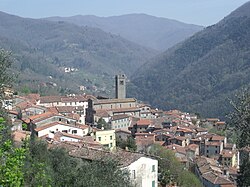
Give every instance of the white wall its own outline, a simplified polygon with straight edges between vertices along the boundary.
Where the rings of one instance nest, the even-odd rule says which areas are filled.
[[[72,134],[73,129],[74,130],[77,130],[77,133],[74,135],[83,136],[87,134],[83,134],[83,130],[79,128],[75,127],[68,126],[60,124],[56,124],[58,125],[55,125],[51,127],[45,129],[38,132],[38,137],[40,137],[48,134],[53,131],[54,132],[63,132],[61,131],[65,130],[69,131],[66,133]]]
[[[155,181],[155,187],[159,186],[158,185],[158,162],[157,160],[145,157],[141,157],[136,161],[129,165],[129,166],[125,168],[128,169],[130,173],[131,180],[134,185],[135,183],[137,187],[152,187],[152,182]],[[153,164],[155,169],[153,172]],[[135,173],[135,177],[134,175]]]
[[[61,136],[63,137],[60,137],[60,141],[64,141],[73,142],[78,142],[81,140],[74,138],[65,136]]]

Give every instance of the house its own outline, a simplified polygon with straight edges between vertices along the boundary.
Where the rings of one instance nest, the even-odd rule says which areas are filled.
[[[129,127],[130,132],[131,131],[133,137],[136,133],[146,133],[148,128],[152,123],[151,120],[147,119],[141,119],[137,121],[134,125]]]
[[[137,147],[137,151],[144,151],[151,145],[155,143],[155,134],[153,133],[135,133],[135,139]]]
[[[95,141],[96,141],[101,144],[105,147],[109,148],[110,150],[114,150],[116,147],[116,141],[115,130],[103,130],[95,129],[94,133],[93,134]]]
[[[61,122],[55,121],[57,122],[48,123],[41,126],[36,127],[36,125],[34,125],[34,131],[38,137],[46,136],[47,135],[51,133],[61,132],[75,135],[83,137],[89,133],[89,127],[84,125],[77,125],[69,124]]]
[[[38,98],[40,99],[36,101],[36,105],[47,107],[60,106],[80,106],[84,107],[84,112],[88,106],[88,99],[93,96],[85,95],[70,95],[68,96],[45,96]]]
[[[168,143],[169,145],[172,144],[176,144],[181,146],[184,147],[188,145],[189,145],[190,141],[191,140],[187,137],[181,136],[175,136],[173,137],[168,139]]]
[[[187,152],[186,154],[186,149],[183,147],[179,145],[175,144],[172,144],[165,147],[165,148],[174,152],[176,157],[180,159],[181,160],[186,160],[186,156]]]
[[[107,123],[109,123],[111,119],[111,116],[108,111],[104,110],[96,110],[94,116],[93,115],[94,119],[94,121],[93,121],[95,125],[100,119],[102,119]]]
[[[222,165],[222,166],[227,167],[237,167],[237,153],[236,151],[228,150],[222,150],[222,151],[220,155],[220,161]]]
[[[148,118],[146,119],[156,118],[154,117],[156,116],[152,115],[150,105],[144,104],[139,104],[138,106],[140,109],[140,118]]]
[[[104,150],[92,148],[84,147],[79,148],[79,147],[74,148],[76,149],[71,149],[69,153],[71,156],[83,159],[92,161],[95,160],[100,160],[103,158],[111,158],[117,160],[119,164],[119,169],[128,171],[130,175],[131,184],[136,186],[139,187],[157,187],[158,185],[158,162],[156,159],[146,156],[142,154],[129,152],[121,150],[120,149],[116,151],[110,152]]]
[[[217,130],[224,130],[226,127],[226,122],[222,121],[219,121],[215,123],[214,126]]]
[[[49,110],[44,107],[32,105],[30,106],[28,106],[22,110],[22,117],[25,118],[31,116],[33,116],[44,113],[48,111]]]
[[[128,130],[128,128],[130,124],[130,117],[126,114],[121,114],[119,115],[115,115],[111,117],[111,128],[114,129],[119,129]]]
[[[155,141],[163,141],[167,143],[168,142],[169,138],[173,138],[174,135],[170,133],[172,132],[167,129],[159,129],[161,130],[156,130],[154,131],[155,135]]]
[[[115,130],[116,138],[117,139],[119,139],[125,141],[130,137],[132,137],[131,134],[131,132],[127,130],[117,129]]]
[[[205,143],[205,154],[207,157],[218,156],[221,152],[223,149],[223,142],[218,142],[208,141],[206,142]]]
[[[130,173],[131,183],[134,184],[139,187],[157,187],[158,185],[158,161],[155,159],[136,153],[134,153],[124,152],[123,157],[123,158],[127,158],[126,159],[122,168],[128,170]]]
[[[190,138],[194,135],[194,131],[188,128],[177,128],[175,135],[177,136],[181,136],[190,137]]]
[[[224,187],[222,186],[236,187],[236,186],[233,181],[231,181],[227,175],[225,175],[224,171],[220,168],[216,160],[202,156],[200,157],[198,157],[195,161],[195,173],[196,175],[200,180],[204,187]]]
[[[78,122],[82,124],[85,124],[86,108],[83,106],[56,106],[55,108],[58,112],[59,113],[64,115],[67,116],[77,119],[77,123]],[[76,117],[73,117],[74,116]]]

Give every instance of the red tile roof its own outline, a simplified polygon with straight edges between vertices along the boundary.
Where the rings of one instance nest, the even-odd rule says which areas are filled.
[[[214,135],[213,135],[211,139],[213,141],[224,141],[225,137],[224,136]]]
[[[46,118],[48,118],[54,115],[54,113],[50,112],[47,112],[33,116],[30,116],[29,119],[32,120],[36,120]]]
[[[140,126],[150,125],[151,124],[151,120],[145,119],[139,119],[141,120],[137,121],[137,125]]]

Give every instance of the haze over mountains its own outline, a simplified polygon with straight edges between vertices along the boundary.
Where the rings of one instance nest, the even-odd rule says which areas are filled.
[[[144,14],[128,14],[128,15],[105,17],[99,17],[91,15],[83,16],[81,15],[69,17],[51,17],[45,19],[52,21],[63,21],[75,24],[81,26],[87,26],[101,29],[106,32],[109,32],[115,34],[146,47],[154,49],[159,51],[163,51],[172,46],[178,43],[191,36],[195,33],[203,29],[203,27],[191,24],[188,24],[174,20],[163,18],[156,17]]]
[[[250,3],[248,2],[218,23],[199,32],[184,42],[170,49],[151,60],[134,74],[132,81],[134,84],[131,88],[130,94],[135,96],[142,100],[146,101],[155,106],[165,109],[170,109],[177,108],[185,111],[198,112],[205,116],[224,116],[230,110],[227,99],[232,97],[235,92],[246,86],[250,86]]]
[[[130,75],[148,59],[157,54],[156,51],[146,48],[115,35],[103,31],[97,28],[81,27],[70,23],[62,22],[53,22],[44,20],[23,18],[0,12],[0,39],[1,47],[11,51],[16,60],[14,66],[17,71],[21,73],[18,78],[20,83],[24,81],[29,86],[37,86],[39,83],[49,81],[58,84],[63,88],[70,87],[76,89],[81,85],[85,85],[94,80],[100,78],[100,83],[90,83],[94,86],[101,86],[103,80],[108,79],[109,83],[113,75],[119,73],[123,73]],[[70,75],[64,73],[64,67],[69,67],[76,68],[80,71]]]

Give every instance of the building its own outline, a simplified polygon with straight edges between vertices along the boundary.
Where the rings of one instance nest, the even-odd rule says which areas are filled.
[[[237,153],[236,151],[228,150],[222,150],[221,154],[220,159],[222,166],[227,167],[237,167]]]
[[[158,185],[158,161],[155,159],[154,159],[137,154],[139,155],[134,159],[131,159],[130,162],[128,162],[126,167],[123,168],[127,169],[130,173],[130,176],[132,184],[134,184],[138,187],[157,187]],[[139,157],[141,158],[137,158],[137,157]]]
[[[89,99],[88,102],[88,107],[86,111],[86,122],[89,123],[94,123],[96,122],[94,119],[97,112],[101,113],[100,112],[102,111],[105,112],[110,116],[125,114],[139,117],[140,115],[140,109],[141,108],[137,107],[137,100],[133,98],[126,98],[122,99]]]
[[[115,77],[116,93],[115,91],[116,95],[117,100],[118,99],[122,99],[126,98],[126,77],[123,73],[122,75],[116,75]]]
[[[45,125],[40,126],[35,128],[34,131],[38,137],[46,136],[47,135],[51,133],[53,134],[59,132],[66,133],[83,137],[83,136],[87,135],[89,131],[89,127],[88,126],[68,124],[61,122],[53,122]]]
[[[95,130],[94,135],[95,141],[99,143],[105,147],[109,148],[110,150],[114,150],[116,147],[116,141],[115,130]]]
[[[152,123],[152,121],[148,119],[140,119],[140,120],[136,122],[136,123],[129,127],[129,129],[131,132],[132,136],[135,136],[136,133],[146,133],[148,128]]]
[[[116,115],[112,116],[111,121],[111,129],[117,129],[128,130],[128,128],[130,124],[130,117],[128,115],[124,114],[119,114],[121,115]]]
[[[206,142],[205,143],[205,154],[207,157],[218,156],[221,152],[223,149],[223,142],[216,142],[208,141]]]
[[[118,161],[120,170],[125,170],[129,172],[130,176],[131,183],[137,187],[157,187],[158,185],[158,162],[156,159],[146,156],[143,154],[129,152],[122,150],[118,150],[110,152],[109,151],[93,148],[76,146],[75,149],[71,149],[69,153],[70,156],[79,158],[91,161],[95,160],[99,161],[104,159],[102,158],[110,158]]]

